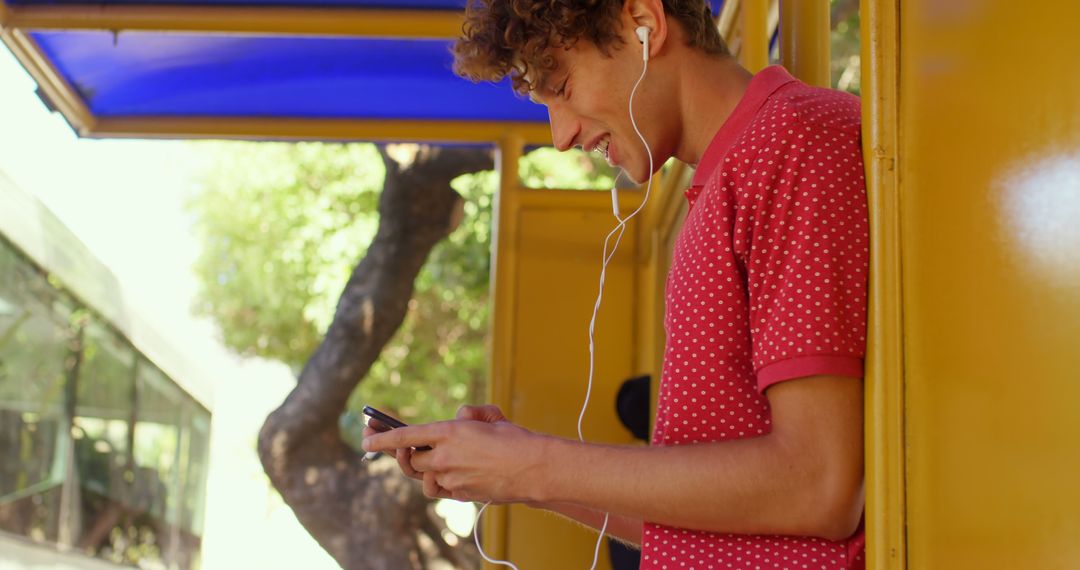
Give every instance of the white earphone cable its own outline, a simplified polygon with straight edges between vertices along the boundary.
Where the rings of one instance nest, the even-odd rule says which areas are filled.
[[[629,114],[633,128],[646,149],[649,163],[648,178],[645,195],[641,203],[629,216],[622,218],[616,212],[617,225],[605,238],[602,257],[603,261],[599,281],[599,289],[589,327],[589,368],[586,394],[577,425],[579,441],[585,442],[582,426],[591,395],[595,366],[595,348],[594,335],[596,319],[602,300],[607,266],[613,258],[626,229],[627,222],[636,216],[645,206],[650,195],[654,169],[653,159],[651,149],[636,123],[633,110],[633,103],[636,93],[646,74],[648,66],[648,59],[644,58],[642,72],[632,90],[629,99]],[[610,518],[610,513],[605,513],[604,522],[600,530],[594,551],[594,557],[590,570],[595,570],[598,562],[599,552]],[[617,234],[610,255],[608,251],[608,246],[612,236]]]
[[[515,570],[519,570],[518,567],[511,562],[506,560],[499,560],[490,558],[485,552],[482,547],[479,540],[479,534],[478,530],[479,526],[479,522],[484,511],[492,503],[488,501],[479,509],[474,520],[474,530],[473,528],[474,541],[482,558],[489,563],[499,565],[506,566]]]
[[[636,122],[633,110],[633,101],[637,91],[646,74],[648,66],[648,57],[643,59],[643,69],[631,92],[629,100],[629,115],[635,132],[645,147],[649,161],[648,180],[645,194],[641,203],[631,214],[623,219],[616,210],[615,217],[618,222],[616,226],[605,238],[602,256],[602,266],[599,279],[599,290],[588,329],[589,345],[589,362],[587,388],[585,397],[577,423],[578,441],[585,442],[582,426],[591,396],[595,366],[595,348],[594,335],[596,319],[602,300],[607,266],[613,258],[626,229],[627,222],[636,216],[647,204],[651,191],[654,164],[651,149]],[[482,558],[489,563],[505,566],[518,570],[517,566],[508,561],[492,559],[486,554],[480,544],[477,530],[482,514],[491,503],[487,501],[479,510],[474,521],[474,540]],[[596,570],[599,558],[599,551],[609,523],[610,514],[606,513],[595,547],[593,560],[590,570]],[[608,249],[613,235],[615,239],[610,254]]]

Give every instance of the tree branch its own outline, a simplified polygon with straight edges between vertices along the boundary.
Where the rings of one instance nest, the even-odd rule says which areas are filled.
[[[416,277],[434,246],[452,230],[461,198],[448,185],[456,176],[492,167],[491,153],[476,148],[437,148],[420,146],[410,164],[402,164],[381,147],[387,175],[379,203],[379,227],[371,245],[346,284],[327,335],[301,371],[296,387],[267,419],[258,435],[258,453],[270,481],[294,510],[302,524],[343,567],[396,570],[420,567],[414,539],[426,514],[427,501],[415,481],[403,478],[396,468],[381,468],[364,463],[342,440],[337,423],[351,392],[365,375],[406,316]]]

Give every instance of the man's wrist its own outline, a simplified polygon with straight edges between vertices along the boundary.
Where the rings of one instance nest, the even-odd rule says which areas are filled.
[[[544,435],[538,435],[538,442],[535,448],[536,452],[531,461],[532,465],[528,471],[528,483],[525,495],[529,503],[535,505],[539,508],[544,508],[554,502],[563,468],[566,464],[564,455],[566,441],[560,438]]]

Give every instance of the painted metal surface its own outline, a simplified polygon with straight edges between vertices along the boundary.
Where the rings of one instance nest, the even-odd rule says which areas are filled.
[[[438,10],[377,9],[342,7],[270,5],[117,5],[51,4],[6,5],[0,2],[0,16],[11,27],[25,30],[160,31],[277,35],[335,36],[382,38],[434,38],[453,39],[461,34],[462,14],[458,11]]]
[[[1080,3],[908,0],[900,9],[900,145],[898,149],[902,243],[906,406],[908,559],[910,568],[1080,568],[1080,501],[1078,437],[1080,433],[1080,200],[1080,79],[1075,60],[1080,44],[1074,25],[1080,20]]]
[[[615,225],[608,192],[525,189],[518,186],[517,159],[521,152],[522,139],[505,139],[500,146],[499,162],[501,189],[496,201],[495,260],[492,274],[494,303],[489,400],[502,407],[513,421],[533,430],[575,439],[577,419],[585,393],[587,373],[587,327],[596,294],[603,237]],[[619,423],[614,411],[614,397],[622,381],[636,373],[632,347],[637,334],[636,291],[637,229],[632,221],[616,257],[609,267],[603,305],[597,326],[594,389],[583,429],[588,440],[628,444],[633,438]],[[490,556],[509,559],[523,568],[573,568],[591,561],[596,534],[541,511],[517,505],[488,508],[484,525],[485,547]],[[619,201],[626,215],[640,203],[641,193],[627,190]]]
[[[899,0],[863,0],[861,4],[863,145],[871,234],[870,302],[865,381],[865,445],[867,568],[875,570],[897,570],[906,568],[904,406],[903,341],[901,298],[900,217],[897,172],[897,118],[898,106],[896,53]]]
[[[172,117],[147,117],[143,118],[110,118],[94,120],[92,129],[82,135],[93,138],[121,138],[162,139],[196,138],[254,140],[306,140],[355,141],[475,143],[488,143],[509,136],[516,136],[533,145],[551,145],[550,131],[547,124],[487,121],[393,120],[257,118]]]
[[[828,0],[780,0],[780,61],[793,76],[808,84],[824,87],[830,87],[830,50],[829,45],[830,15]]]

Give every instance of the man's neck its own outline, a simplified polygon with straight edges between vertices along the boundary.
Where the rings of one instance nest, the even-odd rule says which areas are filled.
[[[682,131],[675,157],[681,161],[696,167],[705,151],[723,124],[730,116],[744,95],[753,75],[739,65],[734,58],[717,58],[695,53],[693,57],[686,59],[682,70],[679,96]]]

